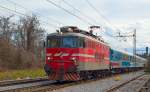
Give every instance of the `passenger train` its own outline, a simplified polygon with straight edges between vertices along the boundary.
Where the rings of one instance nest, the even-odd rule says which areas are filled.
[[[94,35],[90,32],[85,31],[73,26],[66,26],[60,28],[60,31],[47,35],[46,42],[46,60],[44,69],[50,80],[56,80],[75,81],[79,80],[92,78],[106,76],[104,75],[109,75],[113,73],[119,73],[127,71],[131,71],[140,69],[145,66],[144,65],[146,61],[145,59],[137,56],[134,58],[132,54],[126,53],[112,48],[100,38]],[[134,62],[135,60],[136,58],[136,62]]]

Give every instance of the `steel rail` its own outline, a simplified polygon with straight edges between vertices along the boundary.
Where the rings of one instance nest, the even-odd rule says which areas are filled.
[[[137,92],[149,92],[147,91],[143,91],[145,90],[149,90],[150,88],[147,86],[150,85],[150,75],[149,77],[142,85],[141,83],[141,88],[140,86]]]
[[[140,75],[131,79],[117,85],[116,85],[105,91],[103,92],[116,92],[114,91],[124,86],[133,81],[138,79],[139,78],[144,76],[146,74],[141,74],[143,75]],[[140,84],[143,86],[145,83],[144,81],[144,84]],[[141,87],[138,89],[139,90],[143,87]],[[148,81],[148,80],[147,79],[147,81]],[[139,92],[140,91],[138,91],[138,92]]]
[[[46,77],[40,77],[38,78],[34,78],[36,79],[31,78],[25,79],[11,80],[8,80],[0,81],[0,87],[5,86],[13,85],[23,83],[34,82],[39,81],[48,80],[48,78]]]
[[[3,91],[12,92],[23,92],[21,91],[25,92],[23,91],[28,92],[41,92],[50,91],[62,88],[69,86],[73,86],[74,85],[87,83],[92,82],[99,80],[106,79],[111,77],[113,76],[103,76],[102,78],[98,78],[90,80],[83,80],[75,82],[67,82],[59,83],[55,81],[46,80],[48,79],[42,81],[42,80],[33,81],[16,83],[10,83],[9,85],[9,82],[7,86],[5,83],[5,86],[0,86],[0,92],[5,92]],[[125,73],[121,75],[127,74]],[[140,75],[141,76],[144,74]]]
[[[90,80],[82,80],[75,82],[71,82],[59,84],[54,84],[50,86],[39,87],[39,88],[32,90],[32,92],[45,92],[49,91],[58,90],[58,89],[66,87],[75,85],[88,83],[93,82],[100,80],[110,78],[114,76],[105,76],[101,78],[98,78]],[[139,77],[143,75],[144,74],[139,74],[141,75],[137,77]],[[121,75],[127,74],[125,73]],[[132,73],[131,71],[130,73]]]

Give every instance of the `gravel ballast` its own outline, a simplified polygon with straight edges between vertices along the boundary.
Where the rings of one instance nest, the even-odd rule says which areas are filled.
[[[84,83],[76,85],[63,88],[61,88],[56,90],[50,91],[53,92],[104,92],[109,89],[116,85],[117,85],[131,79],[140,75],[144,74],[144,72],[142,71],[138,71],[140,72],[134,72],[126,74],[120,75],[115,76],[108,78],[95,81],[88,83]],[[117,77],[119,77],[120,78],[116,80]]]

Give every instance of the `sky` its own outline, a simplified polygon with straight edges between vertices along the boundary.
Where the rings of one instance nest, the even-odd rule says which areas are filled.
[[[6,9],[1,8],[5,7],[14,11],[20,12],[24,14],[30,15],[34,14],[37,15],[41,22],[43,28],[47,30],[47,33],[51,33],[56,31],[55,30],[62,26],[72,25],[73,26],[77,26],[80,28],[88,31],[89,30],[89,26],[94,25],[102,26],[100,30],[95,30],[94,33],[98,33],[97,34],[102,36],[107,43],[114,48],[120,49],[132,52],[131,48],[133,47],[133,38],[131,37],[125,39],[121,38],[117,38],[118,32],[121,32],[121,34],[126,35],[132,35],[134,30],[136,29],[137,33],[137,49],[144,48],[147,46],[150,47],[150,16],[150,0],[48,0],[56,4],[60,7],[63,8],[68,11],[72,13],[70,14],[63,10],[55,6],[46,0],[0,0],[0,16],[8,16],[14,14],[17,16],[13,20],[17,20],[19,16],[23,16]]]

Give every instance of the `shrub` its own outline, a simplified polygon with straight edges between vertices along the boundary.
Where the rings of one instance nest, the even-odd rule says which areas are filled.
[[[39,59],[37,57],[37,60],[35,60],[35,57],[33,53],[25,50],[22,48],[18,48],[10,44],[4,40],[0,39],[0,45],[1,43],[0,48],[0,71],[2,71],[10,69],[22,69],[29,68],[27,69],[32,68],[39,68],[43,65],[42,63],[44,62],[40,62],[36,61]]]

